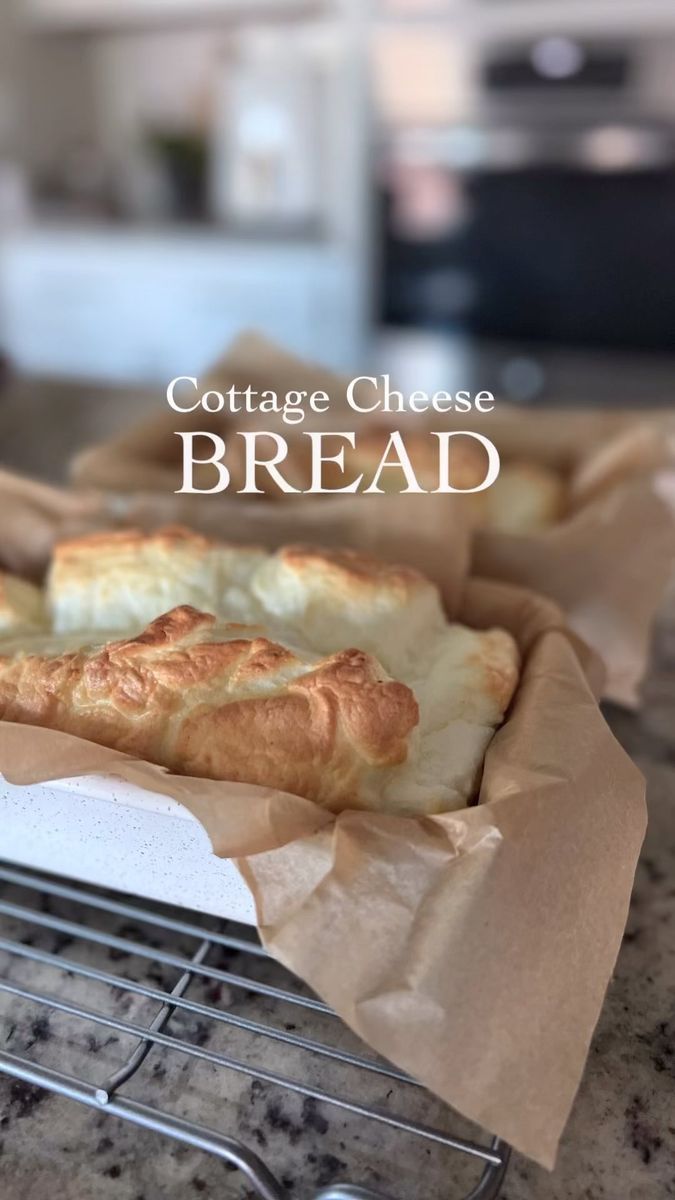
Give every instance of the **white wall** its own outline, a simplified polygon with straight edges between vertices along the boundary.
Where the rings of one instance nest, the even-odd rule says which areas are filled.
[[[8,154],[40,172],[49,171],[76,142],[90,139],[95,135],[94,91],[90,74],[90,59],[86,40],[76,35],[68,35],[55,39],[29,35],[19,20],[22,0],[0,0],[0,153]]]

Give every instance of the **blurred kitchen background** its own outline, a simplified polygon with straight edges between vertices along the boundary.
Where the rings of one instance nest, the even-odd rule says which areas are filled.
[[[671,0],[19,0],[0,0],[0,352],[8,385],[0,396],[2,458],[14,425],[2,424],[2,395],[18,429],[37,396],[108,395],[128,384],[156,397],[175,374],[200,374],[242,329],[256,328],[301,354],[347,371],[388,370],[404,388],[481,387],[521,402],[671,404],[675,321],[675,6]]]

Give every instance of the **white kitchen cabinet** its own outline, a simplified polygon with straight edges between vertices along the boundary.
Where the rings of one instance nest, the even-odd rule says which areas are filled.
[[[267,14],[288,11],[297,12],[298,5],[289,0],[23,0],[23,15],[28,24],[42,28],[110,28],[137,23],[147,24],[151,22],[161,24],[172,18],[187,19],[200,19],[244,12],[247,17],[259,10]],[[319,6],[312,0],[308,0],[304,6],[309,12]]]
[[[293,243],[232,243],[214,234],[181,234],[120,230],[28,229],[0,246],[0,345],[19,370],[36,375],[165,383],[176,374],[196,374],[209,365],[242,329],[255,328],[298,353],[344,369],[361,361],[363,329],[360,310],[363,287],[357,267],[339,247],[312,241]]]

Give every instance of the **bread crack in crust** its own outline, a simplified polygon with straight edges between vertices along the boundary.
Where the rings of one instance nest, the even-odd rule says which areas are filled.
[[[292,650],[240,625],[218,625],[214,616],[183,605],[155,620],[140,636],[50,657],[29,654],[0,659],[0,717],[60,729],[159,763],[172,771],[206,778],[248,782],[303,795],[330,809],[363,804],[373,776],[406,760],[409,736],[418,721],[418,707],[411,689],[388,678],[372,657],[356,649],[345,650],[324,659]]]

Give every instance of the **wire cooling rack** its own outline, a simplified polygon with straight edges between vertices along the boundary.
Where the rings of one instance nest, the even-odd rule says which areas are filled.
[[[447,1200],[497,1200],[507,1171],[509,1148],[497,1139],[483,1145],[405,1114],[409,1096],[416,1095],[415,1113],[420,1111],[420,1092],[438,1112],[438,1104],[419,1085],[385,1061],[371,1057],[366,1047],[349,1051],[325,1030],[348,1033],[335,1014],[270,958],[249,929],[144,901],[135,902],[82,884],[34,874],[0,862],[0,998],[68,1021],[69,1036],[82,1050],[82,1070],[75,1075],[23,1055],[0,1050],[0,1072],[216,1157],[242,1172],[251,1193],[262,1200],[289,1200],[300,1193],[280,1180],[273,1167],[241,1139],[166,1110],[163,1103],[151,1105],[129,1095],[129,1084],[141,1078],[146,1059],[161,1048],[173,1055],[209,1064],[220,1073],[233,1072],[330,1110],[385,1127],[398,1138],[406,1135],[447,1152]],[[106,1078],[96,1080],[101,1064],[85,1053],[94,1027],[117,1035],[107,1040],[127,1048]],[[393,1200],[390,1194],[346,1182],[301,1192],[313,1200]],[[291,1078],[263,1065],[284,1047],[299,1055],[301,1078]],[[476,1181],[469,1194],[455,1182],[460,1157],[475,1164]],[[362,1102],[371,1078],[387,1083],[387,1106]],[[143,1010],[142,1022],[118,1013],[113,999],[124,996]],[[334,1068],[354,1078],[348,1096],[328,1083]],[[208,1047],[208,1029],[214,1025],[227,1034],[224,1052]],[[195,1020],[202,1035],[191,1041],[183,1036],[181,1021]],[[91,986],[101,986],[110,1003],[91,1007]],[[247,999],[263,1004],[263,1020],[246,1015],[260,1010]],[[303,1016],[297,1024],[282,1018],[290,1012]],[[109,962],[124,963],[124,970],[108,971]],[[240,1054],[243,1033],[252,1052]],[[78,998],[78,984],[89,989],[85,999]],[[228,1052],[233,1039],[237,1054]]]

